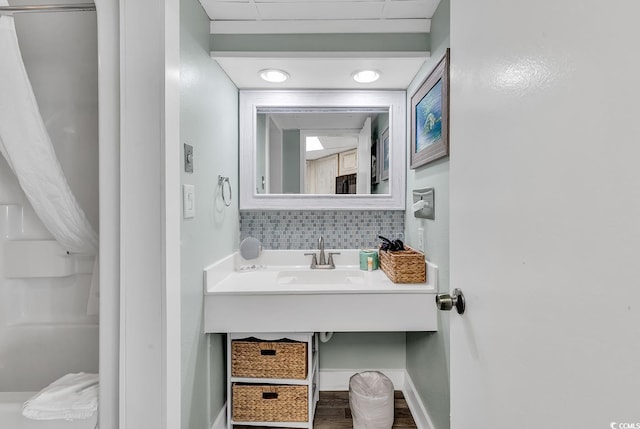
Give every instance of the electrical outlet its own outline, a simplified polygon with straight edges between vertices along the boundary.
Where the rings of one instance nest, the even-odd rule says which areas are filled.
[[[423,227],[419,227],[418,230],[418,250],[421,250],[419,251],[424,252],[424,229]]]

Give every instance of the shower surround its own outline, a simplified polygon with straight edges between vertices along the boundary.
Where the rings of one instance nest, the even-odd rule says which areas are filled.
[[[98,316],[88,306],[93,257],[84,255],[69,255],[57,244],[38,218],[5,160],[0,157],[0,388],[4,391],[36,391],[68,372],[98,372]],[[96,22],[95,14],[25,14],[14,17],[24,62],[45,124],[70,187],[94,228],[98,227],[98,94]]]

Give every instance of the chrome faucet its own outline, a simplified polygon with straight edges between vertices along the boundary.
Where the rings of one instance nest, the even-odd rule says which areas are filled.
[[[325,255],[324,240],[322,236],[318,240],[319,255],[317,258],[315,253],[305,253],[305,255],[312,256],[312,261],[310,267],[312,269],[335,269],[335,264],[333,259],[333,255],[341,254],[338,252],[329,252],[327,259]]]
[[[322,236],[318,239],[319,256],[319,260],[318,265],[326,265],[325,253],[324,246],[324,240]]]

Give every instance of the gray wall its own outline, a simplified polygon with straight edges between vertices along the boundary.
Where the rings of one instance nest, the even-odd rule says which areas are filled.
[[[355,370],[370,369],[404,369],[406,360],[405,345],[405,334],[400,332],[373,332],[369,333],[335,333],[330,341],[326,343],[320,343],[320,352],[319,356],[321,369],[351,369]]]
[[[439,318],[440,330],[436,333],[407,333],[407,369],[422,399],[429,411],[436,429],[445,429],[450,427],[449,380],[449,332],[448,315],[440,313]],[[407,208],[412,204],[412,189],[427,187],[435,187],[435,220],[416,219],[411,212],[407,211],[405,236],[409,245],[418,246],[418,227],[424,227],[424,238],[426,257],[439,266],[439,285],[441,291],[449,291],[449,159],[445,158],[414,170],[408,169],[407,182]],[[431,38],[432,44],[432,55],[409,86],[407,96],[407,112],[410,112],[410,97],[442,57],[449,45],[450,0],[442,0],[432,20]],[[407,136],[411,136],[409,120]]]
[[[182,257],[183,415],[183,428],[207,428],[224,403],[225,374],[222,337],[211,336],[211,374],[207,376],[207,339],[202,333],[202,267],[234,251],[238,242],[238,209],[219,210],[217,202],[205,200],[205,195],[214,195],[212,186],[218,173],[237,179],[237,116],[231,106],[237,106],[237,90],[208,55],[208,21],[196,0],[182,0],[181,15],[182,68],[195,76],[182,83],[182,140],[194,145],[195,171],[193,175],[183,174],[183,183],[194,183],[196,187],[196,218],[182,223]],[[438,429],[449,428],[448,345],[448,325],[442,324],[443,329],[438,334],[392,333],[339,333],[328,343],[322,345],[321,368],[341,369],[370,367],[385,368],[407,368]],[[448,161],[441,162],[409,173],[408,188],[436,186],[436,222],[424,224],[427,252],[432,260],[440,266],[441,289],[448,291]],[[409,95],[428,73],[448,45],[449,0],[443,0],[433,20],[432,60],[427,62],[409,89]],[[417,221],[410,215],[403,229],[409,243],[417,244]],[[290,218],[287,212],[270,212],[276,222]],[[273,236],[287,233],[288,229],[283,226],[272,230]],[[249,232],[248,223],[242,222],[243,235]],[[232,180],[235,196],[238,186]],[[344,230],[352,232],[357,229],[352,226]],[[313,215],[321,212],[299,212]],[[299,153],[295,163],[299,164]]]
[[[283,193],[291,193],[296,194],[300,193],[300,178],[301,170],[300,161],[301,157],[300,134],[300,130],[283,130],[283,161],[282,165],[283,175]]]
[[[181,0],[181,144],[187,142],[194,147],[194,173],[182,173],[182,183],[195,184],[195,218],[182,221],[181,233],[181,270],[182,402],[182,429],[208,429],[225,401],[225,387],[224,344],[222,335],[203,335],[203,292],[203,268],[229,254],[237,249],[239,227],[237,198],[230,207],[225,207],[217,192],[217,175],[230,176],[234,196],[238,196],[238,90],[209,55],[209,21],[197,0]]]
[[[211,51],[227,51],[236,52],[240,51],[257,52],[263,51],[298,52],[320,51],[331,52],[363,52],[424,51],[429,49],[430,35],[419,33],[377,33],[373,32],[365,34],[346,33],[342,34],[297,34],[293,36],[284,34],[221,34],[211,35]],[[372,26],[372,32],[376,27]]]
[[[270,116],[269,118],[269,177],[268,179],[269,193],[282,193],[282,147],[283,133]]]
[[[385,115],[378,115],[375,125],[374,135],[376,135],[378,140],[379,149],[378,150],[380,154],[382,154],[382,134],[389,126],[389,115],[387,114]],[[388,194],[390,191],[389,180],[380,180],[377,184],[372,186],[372,194]],[[383,161],[382,156],[377,159],[378,167],[381,170]]]

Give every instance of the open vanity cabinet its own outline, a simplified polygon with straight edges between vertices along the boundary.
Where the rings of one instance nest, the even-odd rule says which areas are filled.
[[[318,337],[313,333],[228,333],[227,338],[227,429],[233,429],[235,425],[298,428],[312,428],[316,405],[319,397],[318,386]]]

